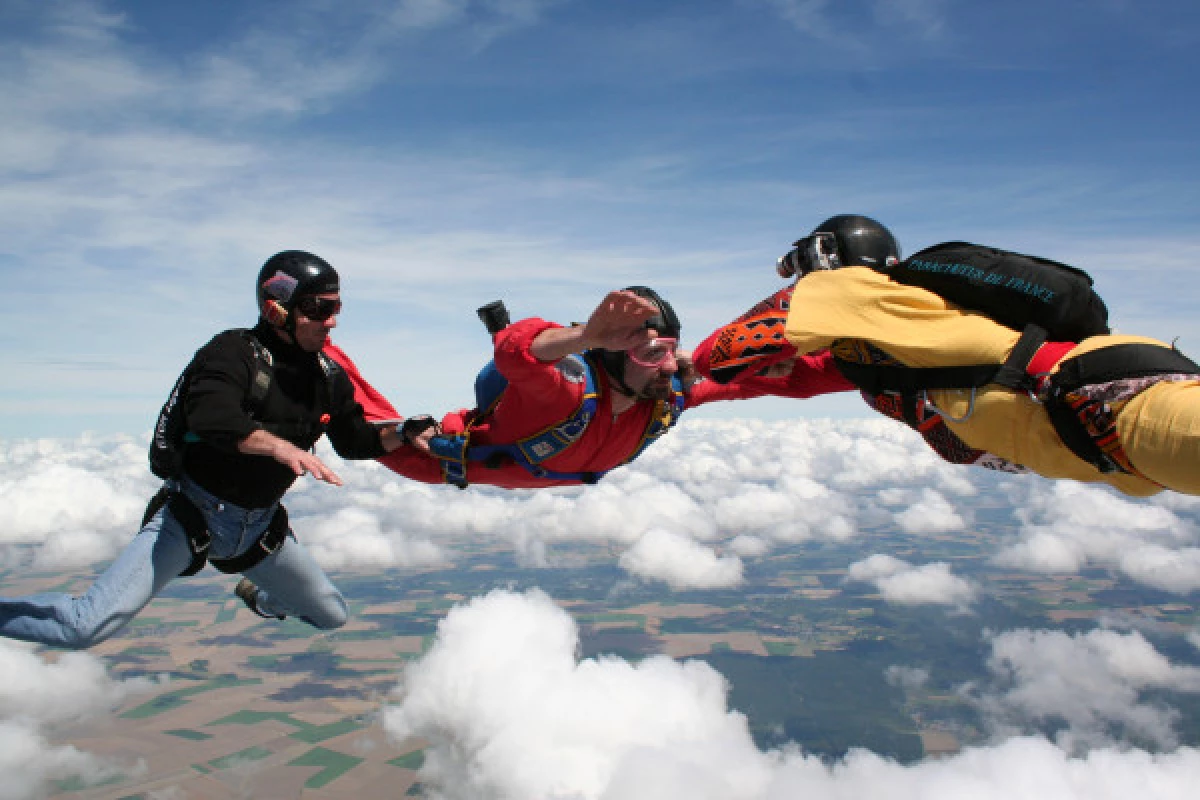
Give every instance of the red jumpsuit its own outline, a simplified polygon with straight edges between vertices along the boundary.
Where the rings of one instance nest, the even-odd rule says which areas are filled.
[[[494,362],[509,383],[494,411],[475,424],[471,431],[471,445],[513,443],[569,418],[580,405],[585,383],[568,378],[554,362],[541,362],[529,351],[534,338],[544,330],[561,326],[535,317],[511,324],[495,336]],[[603,472],[623,464],[638,448],[656,403],[643,400],[619,415],[613,416],[607,374],[595,369],[598,403],[595,415],[578,441],[542,464],[555,472]],[[582,481],[539,478],[512,462],[493,469],[472,461],[467,468],[468,482],[511,488],[534,488],[578,484]],[[363,378],[354,364],[337,346],[329,344],[324,351],[344,368],[355,387],[355,398],[363,405],[368,420],[394,419],[400,416],[391,404]],[[401,447],[377,460],[402,476],[429,483],[444,482],[438,461],[410,447]],[[703,380],[688,390],[685,409],[715,401],[758,397],[772,392],[765,386],[726,386]],[[464,408],[447,414],[441,420],[442,431],[450,435],[463,432],[473,411]]]
[[[717,329],[694,349],[693,358],[697,371],[705,378],[755,391],[750,396],[770,395],[795,398],[806,398],[828,393],[856,389],[836,368],[829,350],[825,350],[812,354],[799,354],[784,336],[790,301],[795,284],[791,284],[756,305],[735,321]],[[758,374],[764,369],[785,359],[795,359],[795,364],[789,375],[779,378],[766,378]]]

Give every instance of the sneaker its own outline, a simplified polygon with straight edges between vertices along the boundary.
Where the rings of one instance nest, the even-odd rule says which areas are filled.
[[[258,587],[251,581],[247,578],[243,577],[236,586],[234,592],[237,597],[241,599],[250,610],[257,615],[264,616],[257,606]]]

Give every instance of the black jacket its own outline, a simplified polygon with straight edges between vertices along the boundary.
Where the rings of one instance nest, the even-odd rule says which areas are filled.
[[[271,385],[258,410],[251,407],[250,386],[259,367],[252,346],[238,330],[221,332],[197,352],[185,400],[188,433],[199,439],[185,445],[183,467],[186,474],[204,489],[233,504],[247,508],[264,508],[279,500],[297,478],[291,469],[270,457],[241,454],[236,444],[257,429],[265,429],[305,450],[310,449],[325,432],[339,455],[347,459],[372,459],[385,453],[378,431],[364,417],[362,407],[355,400],[351,383],[339,367],[327,378],[317,356],[282,340],[261,320],[251,333],[272,355]]]

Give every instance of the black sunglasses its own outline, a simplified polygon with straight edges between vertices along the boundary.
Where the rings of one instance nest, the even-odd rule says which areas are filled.
[[[341,311],[342,305],[340,298],[325,298],[310,295],[299,298],[295,303],[295,307],[298,312],[313,321],[324,322]]]

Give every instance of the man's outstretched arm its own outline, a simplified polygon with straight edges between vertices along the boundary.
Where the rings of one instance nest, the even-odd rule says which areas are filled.
[[[541,362],[551,362],[588,349],[626,350],[652,338],[644,326],[645,321],[659,313],[657,306],[651,301],[628,291],[615,291],[609,293],[594,310],[584,326],[546,329],[537,335],[530,347],[531,354]]]

